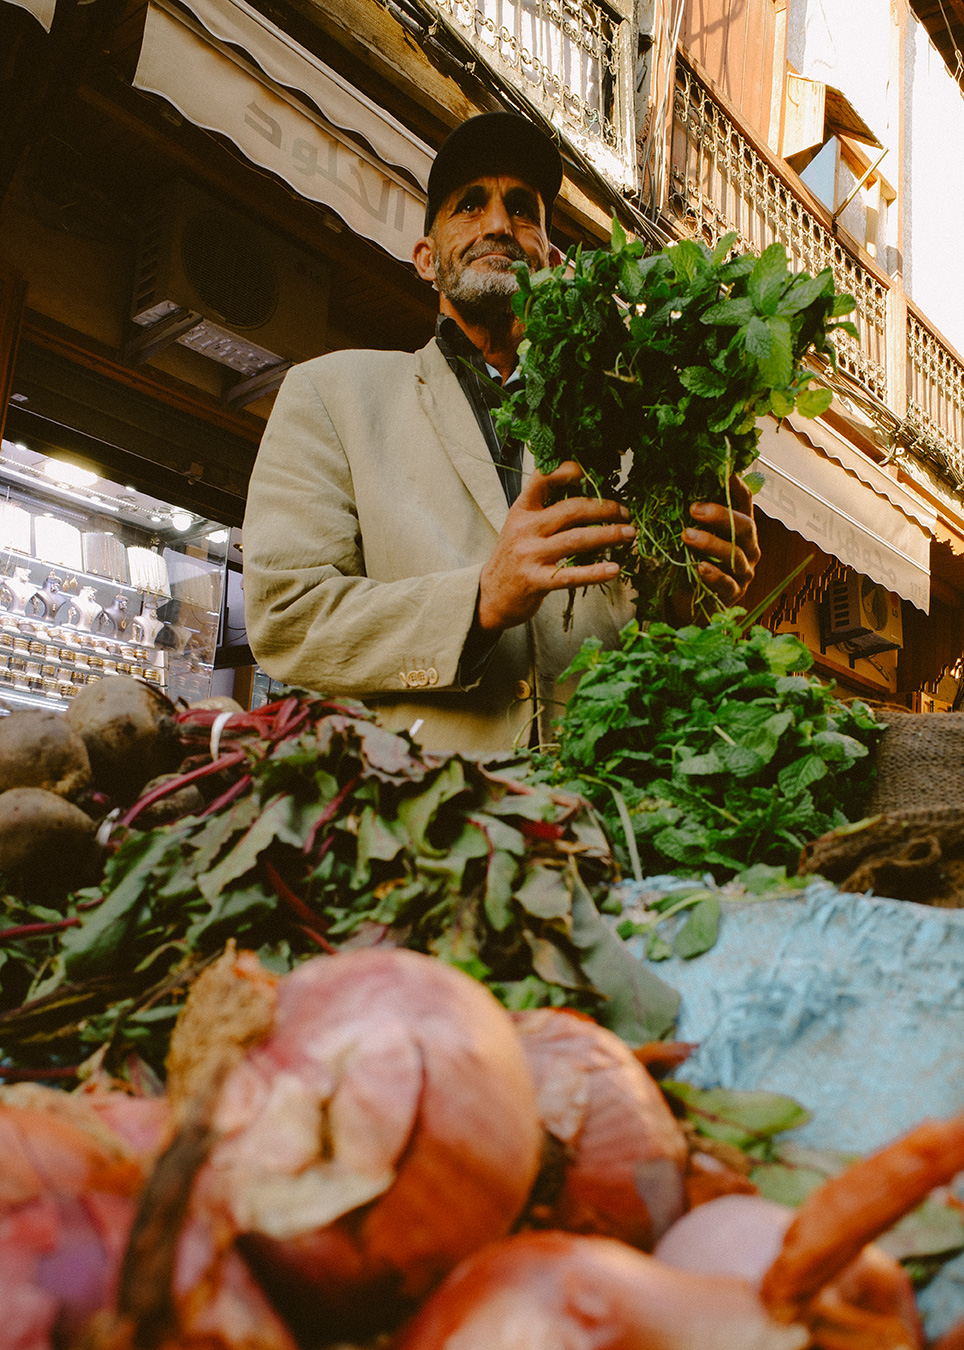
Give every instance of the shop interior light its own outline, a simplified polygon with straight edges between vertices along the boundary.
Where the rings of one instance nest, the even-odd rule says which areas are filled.
[[[180,533],[186,531],[194,522],[194,516],[189,513],[182,511],[173,511],[171,517],[171,524],[174,529]]]
[[[207,538],[211,543],[220,544],[226,543],[229,538],[229,530],[225,528],[217,529],[208,533]]]
[[[78,488],[85,488],[91,486],[98,481],[99,475],[93,471],[71,462],[51,458],[44,461],[43,470],[45,476],[62,485]]]

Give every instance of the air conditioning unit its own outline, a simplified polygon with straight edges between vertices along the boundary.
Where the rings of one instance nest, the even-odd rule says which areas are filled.
[[[281,363],[307,359],[326,352],[329,276],[327,265],[183,180],[174,179],[148,210],[140,233],[131,314],[134,323],[145,329],[162,329],[168,319],[176,341],[251,378]],[[149,345],[146,333],[138,338],[142,351]]]
[[[829,588],[826,603],[827,630],[826,639],[828,645],[841,645],[850,653],[864,656],[902,647],[901,597],[868,577],[852,573],[844,579],[832,582]]]

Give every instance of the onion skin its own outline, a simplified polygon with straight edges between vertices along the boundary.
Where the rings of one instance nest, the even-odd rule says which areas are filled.
[[[141,1171],[119,1146],[113,1147],[61,1113],[0,1104],[0,1288],[3,1292],[2,1344],[12,1350],[45,1350],[80,1333],[87,1320],[113,1300],[127,1231],[133,1219]]]
[[[162,1098],[136,1098],[115,1090],[70,1094],[34,1085],[18,1085],[0,1092],[0,1346],[7,1350],[142,1350],[143,1345],[117,1307],[124,1299],[125,1256],[145,1178],[142,1162],[155,1156],[168,1118]],[[224,1232],[206,1214],[192,1214],[183,1230],[166,1236],[177,1247],[170,1301],[172,1320],[171,1332],[156,1343],[165,1350],[297,1350],[293,1341]]]
[[[799,1310],[799,1319],[805,1321],[818,1350],[913,1350],[924,1343],[910,1279],[899,1263],[871,1244]],[[686,1214],[657,1245],[655,1255],[660,1260],[695,1274],[736,1276],[758,1290],[765,1274],[779,1258],[796,1212],[759,1196],[731,1195],[711,1201]]]
[[[786,1232],[795,1217],[792,1209],[759,1196],[729,1195],[712,1200],[685,1214],[657,1244],[654,1254],[658,1259],[678,1268],[701,1274],[730,1275],[746,1280],[757,1289],[764,1274],[780,1253]]]
[[[647,1251],[680,1215],[685,1206],[684,1173],[687,1155],[686,1140],[655,1081],[620,1038],[579,1013],[550,1008],[512,1014],[536,1088],[542,1126],[566,1147],[567,1159],[562,1183],[551,1202],[530,1210],[529,1218],[536,1226],[614,1237]]]
[[[284,1316],[313,1335],[361,1335],[396,1324],[457,1263],[476,1248],[507,1233],[524,1207],[538,1168],[541,1135],[531,1080],[510,1017],[482,985],[436,959],[408,951],[375,949],[314,958],[278,981],[273,1032],[227,1073],[212,1120],[220,1138],[197,1182],[205,1202],[227,1213],[257,1274]]]
[[[744,1171],[739,1171],[714,1155],[698,1151],[690,1154],[685,1178],[686,1206],[687,1211],[720,1197],[733,1194],[756,1195],[760,1191]]]
[[[551,1232],[519,1234],[487,1247],[463,1263],[432,1296],[393,1344],[393,1350],[802,1350],[811,1342],[806,1327],[781,1324],[769,1318],[751,1287],[737,1279],[694,1275],[672,1268],[613,1239]]]

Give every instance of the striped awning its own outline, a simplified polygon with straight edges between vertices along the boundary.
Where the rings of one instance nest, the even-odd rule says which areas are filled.
[[[757,507],[827,553],[927,612],[930,604],[930,543],[935,531],[936,516],[929,507],[823,424],[789,419],[780,426],[768,418],[761,435],[758,461],[753,467],[765,474],[765,485],[755,498]]]
[[[163,96],[194,124],[225,135],[254,163],[277,175],[304,197],[321,203],[338,214],[351,229],[407,263],[422,229],[426,183],[433,152],[401,124],[241,0],[186,0],[186,8],[169,0],[150,0],[134,87]]]

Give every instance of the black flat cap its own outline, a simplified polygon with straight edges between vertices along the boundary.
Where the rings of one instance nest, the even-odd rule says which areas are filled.
[[[536,189],[545,206],[547,232],[550,224],[553,203],[561,185],[563,172],[561,155],[554,141],[527,118],[517,113],[498,111],[478,115],[469,119],[451,131],[439,148],[429,175],[424,231],[428,235],[440,207],[451,192],[479,177],[508,173],[523,180]]]

